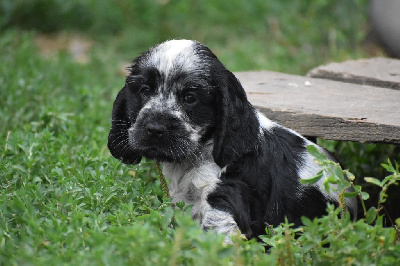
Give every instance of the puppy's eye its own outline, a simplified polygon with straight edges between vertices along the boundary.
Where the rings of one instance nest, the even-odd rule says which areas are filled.
[[[149,86],[145,85],[140,89],[140,92],[142,96],[148,98],[146,97],[150,97],[153,93],[153,91]]]
[[[197,102],[197,98],[195,94],[193,93],[188,93],[186,94],[185,94],[183,99],[184,101],[184,103],[189,104],[193,104]]]

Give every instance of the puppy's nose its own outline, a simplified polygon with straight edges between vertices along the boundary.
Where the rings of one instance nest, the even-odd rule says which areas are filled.
[[[159,123],[148,123],[146,126],[147,133],[150,135],[158,137],[161,137],[167,130],[166,126],[158,124]]]

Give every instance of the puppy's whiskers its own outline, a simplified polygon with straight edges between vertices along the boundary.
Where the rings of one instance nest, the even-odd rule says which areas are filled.
[[[120,142],[118,141],[124,140],[128,141],[129,140],[125,137],[127,137],[127,133],[123,132],[118,132],[120,133],[113,133],[113,136],[117,136],[118,137],[114,139],[110,144],[112,147],[115,142]],[[113,146],[116,148],[117,148],[119,144],[115,145],[117,146]]]

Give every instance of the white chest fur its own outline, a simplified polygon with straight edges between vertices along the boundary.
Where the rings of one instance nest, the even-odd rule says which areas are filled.
[[[225,235],[225,243],[232,243],[229,235],[238,234],[240,231],[231,214],[225,211],[212,208],[207,201],[207,197],[216,187],[220,181],[221,169],[214,161],[212,155],[212,143],[208,143],[202,150],[199,156],[195,158],[189,158],[180,163],[162,163],[162,169],[164,174],[170,181],[169,191],[172,199],[172,203],[184,201],[187,206],[193,204],[191,212],[192,217],[199,220],[203,229],[213,228],[217,233]]]
[[[220,182],[219,178],[221,169],[214,161],[211,153],[212,145],[207,145],[202,151],[200,155],[195,158],[187,159],[180,163],[162,163],[162,169],[164,174],[170,181],[169,189],[173,204],[174,203],[184,201],[186,205],[193,204],[192,211],[192,216],[197,219],[202,219],[202,214],[211,208],[207,202],[207,197],[215,188],[217,183]]]

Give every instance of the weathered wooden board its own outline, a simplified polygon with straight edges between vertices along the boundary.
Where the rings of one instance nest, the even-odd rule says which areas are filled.
[[[352,60],[339,63],[332,63],[314,68],[308,74],[309,77],[328,79],[352,83],[382,87],[400,90],[400,60],[396,59],[382,58],[372,58],[368,59]]]
[[[395,90],[384,88],[352,84],[328,80],[284,74],[275,72],[261,71],[259,72],[239,72],[235,74],[242,83],[252,104],[269,118],[306,136],[321,137],[327,139],[366,142],[379,142],[400,144],[400,90]]]

